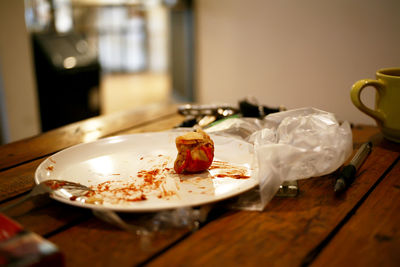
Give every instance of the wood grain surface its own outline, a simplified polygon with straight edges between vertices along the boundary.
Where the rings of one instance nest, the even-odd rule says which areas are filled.
[[[334,262],[335,266],[349,262],[355,265],[362,263],[369,264],[368,259],[376,264],[391,265],[399,260],[398,252],[399,198],[399,166],[400,146],[384,139],[375,126],[354,126],[353,131],[353,143],[355,149],[368,140],[374,143],[373,151],[359,171],[356,180],[344,194],[334,195],[335,174],[299,181],[300,194],[294,198],[274,198],[262,212],[229,210],[223,202],[215,205],[208,218],[198,231],[192,232],[187,229],[170,228],[149,238],[123,231],[93,216],[90,210],[70,206],[42,196],[30,200],[6,213],[30,230],[42,235],[57,245],[65,255],[66,266],[124,266],[147,265],[154,266],[253,265],[290,266],[314,264],[320,266]],[[149,110],[96,118],[63,127],[36,137],[0,147],[0,207],[16,201],[32,188],[35,169],[47,156],[72,145],[108,136],[167,130],[179,124],[183,119],[176,111],[175,106],[165,106]],[[130,223],[142,223],[149,214],[135,214],[127,216]],[[360,250],[353,254],[346,249],[357,245]],[[370,253],[365,261],[360,261],[359,256]],[[339,251],[342,257],[334,258]],[[378,254],[385,255],[382,260]]]
[[[76,144],[82,143],[86,137],[92,133],[89,129],[88,125],[94,122],[105,125],[100,132],[96,134],[93,138],[97,139],[108,136],[112,133],[115,135],[144,132],[168,130],[182,122],[183,117],[177,114],[175,106],[166,106],[168,107],[156,108],[156,111],[150,109],[149,113],[135,112],[129,112],[116,122],[112,120],[113,116],[107,116],[99,117],[57,129],[34,138],[13,143],[0,147],[0,152],[6,153],[4,154],[0,153],[0,157],[4,155],[3,163],[0,159],[0,164],[3,168],[0,172],[0,204],[8,199],[25,193],[33,187],[34,183],[34,172],[41,162],[48,156],[60,150]],[[25,150],[20,149],[22,146],[35,149]],[[81,134],[71,134],[78,129]],[[4,156],[8,153],[10,156]],[[7,151],[14,151],[9,153]]]
[[[91,118],[83,121],[67,125],[44,133],[37,136],[8,144],[0,147],[0,170],[2,170],[37,158],[46,156],[73,145],[85,142],[93,141],[106,136],[115,135],[125,130],[144,125],[149,124],[153,121],[162,121],[162,119],[177,114],[177,105],[161,105],[149,108],[137,109],[129,111]]]
[[[144,242],[141,237],[134,234],[125,232],[94,217],[90,210],[73,207],[56,201],[44,196],[37,196],[4,213],[20,223],[27,229],[43,236],[54,242],[61,249],[65,256],[67,266],[86,266],[94,264],[98,266],[107,266],[114,265],[131,266],[145,260],[169,246],[184,236],[188,234],[189,229],[170,229],[159,234]],[[5,151],[16,151],[12,157],[6,157],[7,163],[3,164],[3,169],[0,173],[0,206],[4,206],[17,201],[34,186],[34,173],[39,164],[48,156],[61,149],[84,141],[84,133],[77,136],[68,134],[77,129],[88,129],[87,125],[91,120],[64,127],[28,140],[13,143],[1,148]],[[125,122],[117,123],[108,116],[93,119],[98,123],[107,124],[96,138],[104,137],[112,133],[116,135],[167,130],[172,128],[182,122],[183,116],[176,114],[176,108],[162,107],[148,113],[127,113],[132,116],[123,116]],[[48,144],[44,153],[39,149],[30,153],[17,153],[23,144],[33,146],[43,143]],[[57,143],[57,139],[62,136],[70,140]],[[91,132],[85,130],[86,134]]]
[[[317,258],[313,265],[318,266],[399,266],[400,262],[400,166],[398,163],[382,180],[371,193],[367,197],[365,201],[342,229],[338,233]]]
[[[243,211],[230,213],[207,224],[203,228],[175,246],[149,264],[151,266],[160,266],[167,263],[173,266],[184,265],[187,261],[196,266],[213,265],[232,265],[243,264],[247,265],[268,264],[279,266],[298,266],[313,260],[313,252],[318,253],[318,247],[342,221],[358,202],[368,191],[391,164],[397,160],[399,153],[389,151],[376,147],[360,170],[360,174],[354,184],[342,196],[335,196],[333,190],[335,180],[333,176],[329,176],[304,180],[299,182],[300,194],[295,198],[274,198],[267,206],[264,212],[249,212]]]
[[[146,260],[154,255],[167,248],[190,232],[186,229],[169,229],[148,239],[134,234],[123,231],[111,225],[102,222],[95,218],[89,220],[79,224],[59,233],[49,237],[49,240],[58,245],[65,255],[66,263],[67,266],[90,266],[94,264],[97,266],[134,266]]]

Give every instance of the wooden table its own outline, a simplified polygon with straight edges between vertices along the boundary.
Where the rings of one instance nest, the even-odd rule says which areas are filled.
[[[400,146],[384,139],[375,126],[354,126],[353,130],[354,148],[369,140],[374,144],[373,152],[362,166],[354,183],[344,194],[338,196],[333,193],[334,175],[299,181],[299,195],[293,198],[274,198],[263,212],[228,210],[222,205],[214,208],[199,230],[193,232],[186,229],[171,229],[153,239],[149,248],[141,247],[138,236],[121,230],[98,219],[89,210],[62,204],[47,197],[34,199],[6,212],[8,216],[16,220],[26,228],[44,237],[57,245],[64,255],[66,266],[126,266],[139,265],[162,266],[197,265],[228,266],[239,265],[288,266],[308,265],[317,266],[400,266]],[[109,136],[142,132],[167,130],[180,123],[183,119],[176,111],[176,105],[166,105],[157,107],[97,117],[47,132],[35,137],[9,144],[0,147],[0,207],[12,203],[27,193],[33,186],[34,171],[44,159],[56,152],[73,145]]]

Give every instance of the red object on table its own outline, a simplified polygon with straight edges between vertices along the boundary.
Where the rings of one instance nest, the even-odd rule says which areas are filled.
[[[26,230],[19,224],[3,214],[0,214],[0,265],[3,266],[9,265],[16,266],[47,266],[51,265],[56,266],[63,266],[64,264],[63,256],[56,246],[51,242],[32,232]]]

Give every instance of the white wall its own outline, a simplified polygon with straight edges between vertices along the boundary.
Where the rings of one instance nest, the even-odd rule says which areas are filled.
[[[273,106],[282,104],[290,108],[311,106],[335,113],[340,120],[347,120],[354,123],[374,124],[373,120],[362,113],[352,105],[349,93],[352,83],[362,78],[373,78],[376,70],[385,67],[400,67],[400,0],[336,0],[332,1],[310,0],[282,0],[278,1],[268,0],[196,0],[197,23],[196,48],[197,100],[203,103],[216,102],[225,102],[235,104],[238,100],[250,95],[257,97],[262,104]],[[372,106],[374,91],[369,89],[365,97],[367,102]]]
[[[5,123],[1,129],[7,132],[3,133],[6,138],[6,142],[14,141],[37,134],[40,130],[37,100],[33,71],[33,61],[28,34],[26,30],[24,16],[24,1],[20,0],[0,0],[0,73],[2,85],[0,86],[3,97],[0,97],[0,110],[2,111],[0,123]]]

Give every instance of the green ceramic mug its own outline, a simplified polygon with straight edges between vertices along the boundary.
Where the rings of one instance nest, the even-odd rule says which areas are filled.
[[[400,142],[400,68],[387,68],[376,71],[376,80],[370,79],[364,79],[356,82],[351,89],[351,99],[354,105],[363,112],[375,119],[385,138],[396,142]],[[368,86],[372,86],[376,89],[375,104],[375,109],[368,108],[362,101],[360,97],[363,89]]]

